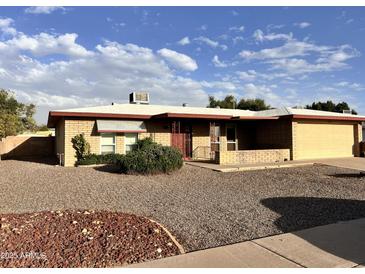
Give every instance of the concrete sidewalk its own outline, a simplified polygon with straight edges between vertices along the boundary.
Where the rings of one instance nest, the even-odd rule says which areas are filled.
[[[209,162],[199,161],[187,161],[186,164],[202,168],[210,169],[215,171],[224,172],[231,172],[246,171],[266,169],[282,168],[295,167],[305,166],[318,164],[321,165],[325,165],[351,169],[362,171],[365,171],[365,158],[357,157],[346,157],[342,158],[332,158],[318,159],[298,160],[294,160],[281,162],[267,163],[244,164],[234,165],[221,165]]]
[[[174,267],[176,268],[203,267],[284,267],[288,268],[295,267],[362,267],[365,262],[365,218],[316,227],[296,232],[283,234],[235,244],[226,246],[193,252],[182,255],[167,258],[129,266],[127,267],[140,268],[152,267],[155,268],[165,268]]]

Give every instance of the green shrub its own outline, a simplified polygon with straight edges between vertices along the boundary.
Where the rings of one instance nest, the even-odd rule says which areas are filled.
[[[117,164],[119,159],[123,157],[124,157],[124,155],[116,154],[106,154],[102,155],[94,154],[88,154],[82,159],[78,160],[76,164],[79,165],[87,165],[106,164]]]
[[[77,161],[84,159],[85,159],[86,156],[90,154],[90,145],[86,140],[84,136],[84,134],[79,134],[75,136],[71,139],[71,140],[74,149],[75,149]]]
[[[147,138],[142,140],[137,141],[137,143],[133,149],[117,161],[121,172],[129,174],[149,174],[168,173],[181,168],[183,164],[182,158],[182,154],[176,148],[164,146],[153,142],[151,138]]]

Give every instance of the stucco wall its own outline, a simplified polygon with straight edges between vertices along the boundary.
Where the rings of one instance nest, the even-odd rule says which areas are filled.
[[[49,157],[55,155],[55,138],[50,136],[9,136],[0,140],[0,155],[4,158],[18,159],[32,157]]]

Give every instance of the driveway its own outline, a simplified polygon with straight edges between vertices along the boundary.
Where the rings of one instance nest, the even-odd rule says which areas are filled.
[[[316,163],[321,164],[339,167],[352,169],[356,170],[365,171],[365,158],[359,157],[349,157],[345,158],[337,158],[329,159],[317,160]]]
[[[186,165],[179,171],[171,175],[141,176],[122,175],[92,168],[64,168],[43,164],[8,160],[0,162],[0,213],[68,209],[101,209],[126,212],[149,217],[161,223],[171,231],[187,251],[198,250],[306,228],[356,218],[365,217],[365,177],[361,176],[358,171],[328,166],[315,166],[232,173],[221,173]]]

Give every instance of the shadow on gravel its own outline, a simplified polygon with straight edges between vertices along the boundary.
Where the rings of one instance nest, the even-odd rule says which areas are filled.
[[[98,171],[110,173],[119,174],[121,173],[118,167],[114,165],[104,165],[106,166],[102,166],[94,167],[94,169]]]
[[[361,172],[357,173],[350,173],[332,174],[328,176],[339,178],[365,178],[365,172]]]
[[[284,232],[298,231],[292,233],[319,248],[336,256],[358,263],[363,263],[365,260],[365,220],[357,221],[360,226],[340,225],[331,226],[331,229],[314,228],[309,230],[299,231],[303,229],[346,221],[365,217],[365,201],[359,200],[336,199],[307,197],[275,197],[261,200],[261,204],[281,215],[274,223],[278,228]]]

